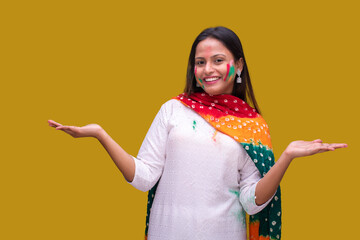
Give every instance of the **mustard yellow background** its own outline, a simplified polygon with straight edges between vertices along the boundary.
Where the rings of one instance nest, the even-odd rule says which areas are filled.
[[[47,119],[53,119],[63,124],[82,125],[98,122],[129,154],[136,155],[148,128],[162,103],[183,91],[187,62],[192,42],[203,28],[222,25],[235,31],[242,41],[257,99],[265,118],[270,126],[275,154],[277,159],[290,141],[300,139],[311,140],[320,138],[328,142],[347,142],[350,148],[294,160],[282,182],[283,198],[283,239],[354,239],[358,237],[357,227],[360,214],[358,203],[359,183],[359,122],[358,118],[359,102],[359,7],[356,1],[125,1],[4,1],[0,2],[1,62],[0,68],[1,86],[0,239],[143,239],[147,195],[129,186],[96,139],[74,139],[47,126]]]

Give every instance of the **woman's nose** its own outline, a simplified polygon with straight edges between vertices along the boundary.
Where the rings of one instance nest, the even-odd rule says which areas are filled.
[[[211,74],[214,70],[212,65],[211,62],[207,62],[209,63],[206,63],[205,68],[205,72],[207,75]]]

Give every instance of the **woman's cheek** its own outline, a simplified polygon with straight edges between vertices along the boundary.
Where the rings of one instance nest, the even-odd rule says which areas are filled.
[[[205,87],[203,83],[203,80],[198,77],[197,74],[197,68],[195,65],[195,69],[194,72],[196,80],[200,86],[204,89],[205,89]]]
[[[234,73],[230,75],[229,80],[231,83],[235,78],[235,74]]]
[[[233,62],[233,60],[231,60],[230,63],[227,64],[227,72],[225,76],[227,76],[224,79],[224,81],[233,81],[235,77],[235,68]]]

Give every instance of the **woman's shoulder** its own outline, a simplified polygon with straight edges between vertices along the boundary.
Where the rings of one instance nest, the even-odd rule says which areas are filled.
[[[183,104],[178,100],[174,98],[171,99],[162,104],[161,108],[167,109],[168,110],[181,107],[185,107],[184,104]]]
[[[170,107],[177,106],[179,106],[177,105],[181,102],[176,99],[173,98],[169,100],[164,103],[163,104],[162,106]]]
[[[163,103],[159,111],[159,114],[165,119],[182,118],[180,117],[188,116],[193,111],[186,106],[180,101],[177,99],[173,98]]]
[[[175,99],[171,99],[162,104],[160,111],[167,115],[170,114],[171,114],[180,108],[184,107],[184,105],[179,101]]]

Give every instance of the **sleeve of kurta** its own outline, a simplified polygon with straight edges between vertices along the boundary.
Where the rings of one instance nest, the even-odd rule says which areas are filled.
[[[164,165],[165,159],[166,142],[167,142],[168,133],[167,128],[166,105],[165,103],[157,114],[150,127],[142,144],[137,157],[133,157],[135,164],[135,175],[133,181],[129,183],[136,188],[140,190],[145,192],[151,189],[156,183],[159,179],[162,173]]]
[[[240,191],[239,196],[240,202],[244,209],[249,215],[253,215],[259,212],[268,205],[272,198],[272,197],[266,202],[260,206],[255,203],[255,190],[257,184],[261,178],[260,172],[244,149],[245,156],[245,160],[246,159],[244,164],[240,170]]]

